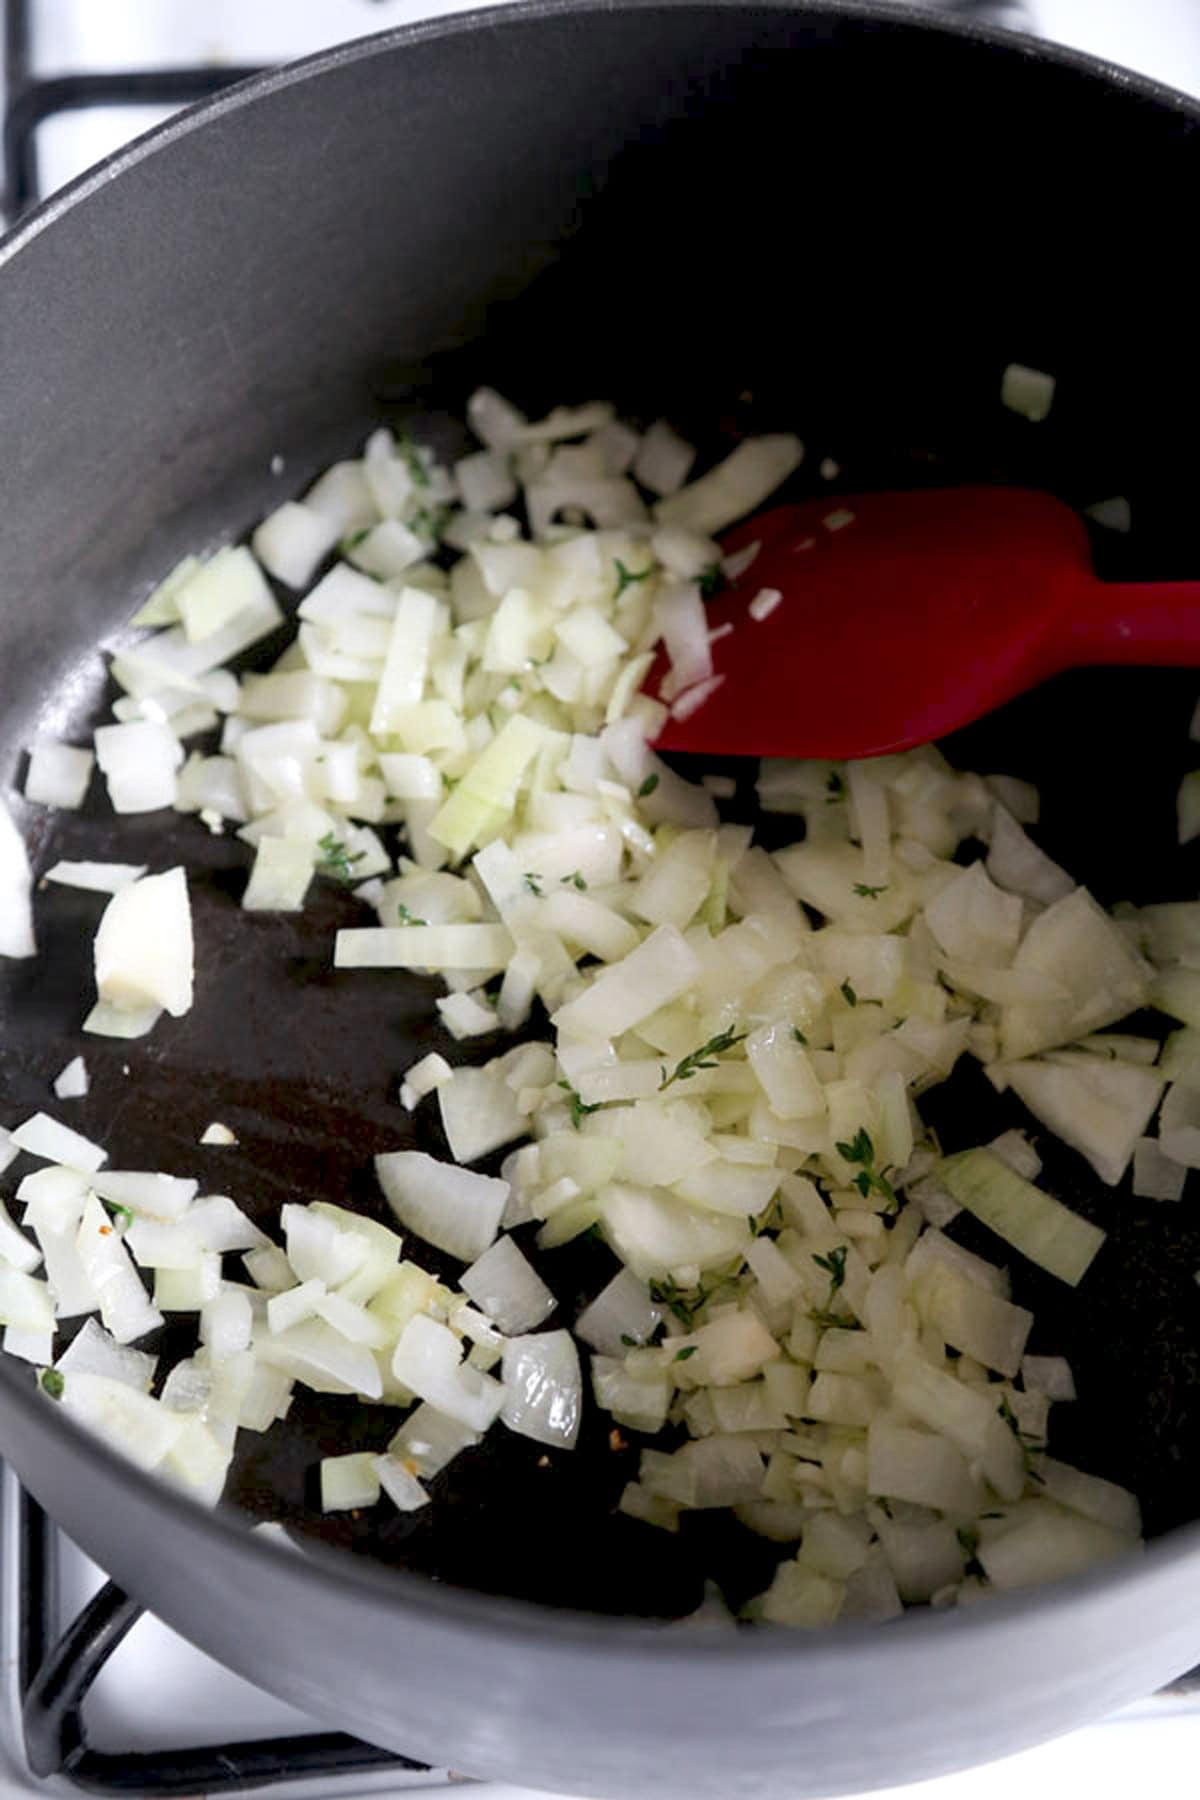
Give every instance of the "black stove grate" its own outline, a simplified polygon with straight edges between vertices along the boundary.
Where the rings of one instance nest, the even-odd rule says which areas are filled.
[[[82,1709],[89,1690],[110,1657],[139,1618],[143,1609],[111,1581],[103,1587],[55,1642],[49,1624],[56,1616],[55,1526],[31,1498],[22,1493],[18,1518],[19,1578],[17,1652],[27,1763],[34,1776],[62,1776],[80,1791],[101,1796],[152,1796],[157,1800],[188,1796],[228,1794],[285,1781],[350,1776],[387,1769],[410,1773],[425,1772],[428,1766],[340,1733],[329,1732],[146,1752],[108,1753],[88,1744]]]
[[[59,113],[96,106],[124,104],[183,105],[205,98],[260,71],[253,67],[222,66],[74,74],[41,77],[33,70],[31,0],[7,0],[3,7],[5,36],[3,114],[3,155],[4,177],[2,209],[10,223],[41,198],[36,135],[40,124]]]

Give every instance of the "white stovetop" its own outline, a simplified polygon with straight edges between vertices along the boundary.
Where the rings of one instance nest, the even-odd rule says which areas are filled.
[[[160,66],[205,60],[240,64],[274,62],[397,23],[467,9],[471,0],[208,0],[33,0],[37,26],[35,49],[39,73]],[[1190,1800],[1200,1784],[1200,1708],[1158,1704],[987,1768],[875,1796],[879,1800],[1040,1800],[1087,1794],[1089,1800],[1124,1800],[1139,1789],[1159,1800]],[[196,1653],[152,1619],[143,1619],[134,1629],[98,1680],[87,1709],[92,1740],[102,1749],[131,1750],[168,1744],[173,1736],[169,1720],[185,1723],[174,1742],[213,1743],[299,1731],[307,1724],[300,1715]],[[1030,0],[1029,10],[1044,35],[1095,52],[1168,82],[1200,93],[1200,0]],[[152,108],[112,108],[49,120],[38,137],[43,183],[48,192],[164,115]],[[282,1800],[348,1800],[360,1794],[386,1795],[400,1784],[382,1775],[264,1789]],[[64,1600],[72,1612],[100,1582],[99,1572],[70,1550],[63,1561]],[[42,1787],[25,1777],[0,1733],[0,1800],[21,1800]],[[524,1791],[492,1784],[477,1790],[483,1800],[535,1800]],[[12,1669],[0,1671],[11,1698]]]

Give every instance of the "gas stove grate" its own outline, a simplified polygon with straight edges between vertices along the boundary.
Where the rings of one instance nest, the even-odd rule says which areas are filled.
[[[63,112],[110,105],[184,105],[210,96],[260,71],[253,67],[195,67],[40,76],[33,69],[31,0],[7,0],[4,6],[3,195],[0,210],[11,222],[41,198],[36,134],[43,122]]]
[[[184,1796],[229,1794],[278,1782],[349,1776],[390,1769],[400,1774],[428,1773],[427,1766],[340,1733],[327,1732],[240,1742],[226,1745],[125,1753],[104,1752],[89,1746],[83,1716],[85,1697],[107,1661],[141,1615],[142,1609],[112,1582],[105,1584],[55,1642],[48,1625],[56,1617],[53,1524],[30,1497],[22,1492],[18,1505],[19,1576],[17,1657],[27,1764],[36,1777],[62,1776],[82,1792],[105,1796],[153,1796],[158,1800]]]

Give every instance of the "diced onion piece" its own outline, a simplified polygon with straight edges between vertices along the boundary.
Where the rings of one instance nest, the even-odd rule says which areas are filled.
[[[197,1193],[198,1183],[194,1178],[176,1177],[159,1172],[139,1171],[106,1171],[93,1174],[90,1185],[97,1195],[142,1215],[169,1220],[179,1220],[189,1208]]]
[[[462,1344],[451,1330],[424,1314],[417,1314],[408,1321],[396,1346],[392,1367],[395,1379],[440,1412],[475,1432],[485,1432],[499,1415],[508,1392],[502,1383],[461,1361]]]
[[[232,1146],[238,1143],[237,1137],[228,1126],[218,1121],[212,1121],[203,1131],[198,1141],[203,1146]]]
[[[119,1344],[128,1344],[164,1324],[163,1315],[151,1303],[129,1257],[123,1242],[100,1200],[93,1196],[86,1201],[78,1233],[77,1250],[87,1278],[98,1296],[102,1322]]]
[[[374,1452],[357,1452],[322,1458],[320,1465],[321,1508],[323,1512],[351,1511],[376,1505],[381,1491],[380,1479],[375,1467],[378,1459]]]
[[[441,1055],[434,1051],[407,1069],[401,1088],[401,1100],[406,1109],[412,1111],[422,1098],[453,1079],[454,1071]]]
[[[1072,892],[1076,885],[1069,875],[1056,864],[1028,837],[1006,805],[998,805],[993,809],[990,841],[986,867],[989,875],[1001,888],[1051,906]]]
[[[167,725],[143,720],[97,728],[94,736],[96,759],[107,780],[110,801],[115,811],[123,814],[140,813],[174,805],[177,792],[177,772],[184,760],[184,753],[177,738]]]
[[[556,1307],[555,1297],[526,1259],[512,1238],[506,1235],[498,1239],[461,1277],[460,1285],[502,1332],[510,1336],[528,1332],[543,1322]]]
[[[750,602],[747,610],[750,618],[755,622],[764,622],[783,602],[784,595],[778,588],[763,588],[758,591]]]
[[[32,912],[32,874],[23,839],[12,818],[4,801],[0,797],[0,957],[27,958],[36,954]]]
[[[302,503],[288,501],[267,517],[254,532],[251,542],[254,553],[267,572],[287,586],[297,589],[308,585],[318,565],[338,540],[339,530],[337,523]]]
[[[448,925],[415,925],[398,928],[375,927],[339,929],[335,942],[334,966],[340,968],[392,968],[498,970],[506,965],[512,953],[512,939],[504,926],[496,924],[452,924]]]
[[[1118,926],[1105,914],[1086,890],[1078,887],[1034,919],[1025,934],[1011,966],[1015,972],[1055,982],[1068,991],[1068,999],[1005,1005],[1000,1020],[1002,1048],[1006,1059],[1015,1059],[1083,1037],[1145,1005],[1150,995],[1150,971],[1133,950]]]
[[[582,1381],[577,1350],[568,1330],[513,1337],[505,1346],[502,1364],[502,1378],[507,1390],[500,1416],[509,1429],[555,1448],[574,1449],[582,1416]]]
[[[359,1395],[365,1399],[380,1400],[383,1393],[382,1377],[373,1352],[364,1345],[350,1343],[322,1320],[313,1318],[274,1335],[263,1335],[257,1341],[257,1353],[261,1360],[319,1392]]]
[[[575,1335],[594,1349],[614,1358],[622,1358],[629,1347],[647,1343],[662,1320],[662,1308],[651,1300],[647,1285],[626,1268],[621,1270],[579,1314],[574,1327]]]
[[[95,761],[94,755],[90,750],[44,741],[36,744],[30,752],[24,791],[26,799],[32,802],[75,810],[81,806],[86,795]]]
[[[190,904],[185,873],[180,866],[161,875],[146,877],[114,893],[105,910],[95,939],[95,971],[100,1000],[113,1006],[134,1011],[159,1006],[178,1018],[191,1008],[193,997],[193,945]]]
[[[402,1224],[435,1247],[466,1262],[475,1262],[494,1241],[509,1195],[509,1183],[439,1162],[422,1152],[402,1151],[377,1155],[374,1165],[384,1194]]]
[[[419,1510],[429,1502],[429,1495],[416,1478],[405,1466],[403,1462],[389,1455],[374,1457],[372,1467],[382,1490],[401,1512],[411,1512]]]
[[[696,978],[700,967],[696,955],[675,927],[660,926],[631,955],[601,971],[581,996],[561,1007],[552,1020],[559,1035],[610,1038],[628,1030],[682,993]]]
[[[1162,1095],[1164,1084],[1158,1072],[1079,1053],[1061,1062],[1030,1060],[1005,1065],[1006,1082],[1036,1116],[1068,1144],[1081,1152],[1104,1182],[1113,1186],[1121,1180]]]
[[[176,600],[188,643],[194,644],[211,638],[243,614],[260,606],[270,599],[269,589],[258,566],[249,550],[243,547],[230,547],[218,551],[209,562],[177,591]]]
[[[1077,1286],[1105,1240],[1107,1234],[1013,1172],[988,1150],[974,1149],[947,1158],[939,1165],[938,1178],[956,1200],[1027,1258],[1071,1285]]]
[[[1002,1592],[1062,1578],[1129,1551],[1134,1539],[1089,1520],[1060,1511],[1048,1501],[1028,1501],[1022,1519],[1000,1535],[980,1543],[976,1555],[992,1587]]]
[[[1017,363],[1010,363],[1004,369],[1001,381],[1001,402],[1003,406],[1034,423],[1043,422],[1049,415],[1053,405],[1056,383],[1053,376],[1031,367]]]
[[[134,864],[60,861],[46,871],[44,879],[50,882],[91,891],[114,893],[138,880],[147,873],[147,866]]]
[[[132,627],[148,627],[172,624],[179,619],[177,596],[184,584],[200,571],[202,564],[195,555],[184,556],[151,592],[130,621]]]
[[[472,1447],[480,1441],[480,1434],[425,1402],[421,1402],[411,1413],[388,1446],[388,1453],[426,1481],[437,1474],[465,1449]]]
[[[53,1089],[57,1098],[62,1099],[85,1097],[89,1089],[89,1081],[87,1067],[82,1056],[77,1056],[67,1063],[54,1080]]]
[[[107,1159],[107,1152],[100,1146],[42,1113],[37,1113],[24,1122],[11,1133],[11,1141],[16,1147],[44,1160],[91,1172],[98,1170]]]
[[[266,836],[259,842],[251,875],[243,895],[242,906],[247,911],[301,911],[314,872],[312,846],[305,840]]]
[[[526,1134],[529,1120],[519,1107],[516,1096],[497,1069],[460,1067],[454,1071],[451,1080],[438,1086],[437,1097],[442,1124],[452,1154],[460,1164],[472,1162]]]
[[[1077,1397],[1073,1374],[1070,1365],[1065,1358],[1057,1356],[1027,1356],[1022,1359],[1021,1370],[1022,1381],[1027,1391],[1043,1394],[1053,1401],[1072,1401]]]
[[[456,857],[462,857],[472,845],[494,835],[513,811],[520,783],[531,761],[545,743],[545,729],[523,715],[512,716],[475,761],[428,827],[432,836]]]
[[[677,435],[666,421],[660,419],[650,426],[642,440],[632,463],[632,474],[642,487],[657,495],[664,496],[677,493],[686,480],[696,456],[695,448]]]
[[[190,1422],[187,1414],[175,1413],[147,1394],[141,1393],[123,1381],[102,1374],[75,1370],[63,1378],[58,1402],[81,1425],[118,1450],[142,1470],[160,1468]]]
[[[659,525],[680,526],[712,537],[763,503],[800,464],[804,451],[799,439],[787,433],[744,440],[722,463],[695,482],[658,502],[654,512]]]

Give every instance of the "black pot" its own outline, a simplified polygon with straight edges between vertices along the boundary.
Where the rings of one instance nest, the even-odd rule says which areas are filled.
[[[1125,493],[1137,518],[1137,574],[1189,575],[1190,438],[1200,377],[1192,292],[1175,249],[1200,176],[1200,112],[1189,101],[1081,59],[883,6],[542,1],[384,35],[252,82],[172,122],[50,202],[0,246],[0,360],[6,451],[0,469],[0,763],[8,776],[37,729],[83,732],[104,691],[100,646],[178,556],[242,532],[281,497],[271,456],[285,456],[287,493],[356,442],[384,403],[422,406],[436,431],[481,377],[534,407],[599,394],[702,431],[725,416],[802,430],[852,468],[855,483],[1017,473],[1079,502]],[[1095,1718],[1174,1677],[1200,1656],[1200,1537],[1189,1523],[1166,1531],[1141,1558],[953,1616],[911,1615],[883,1629],[717,1635],[535,1606],[329,1551],[302,1557],[251,1539],[237,1511],[207,1515],[77,1433],[6,1359],[0,1449],[48,1510],[137,1598],[222,1661],[315,1714],[373,1741],[476,1774],[595,1795],[816,1795],[912,1780],[1000,1755]],[[357,1017],[365,1048],[337,1043],[328,985],[286,972],[257,999],[221,850],[209,855],[197,1011],[141,1060],[89,1051],[96,1079],[81,1120],[123,1166],[195,1167],[198,1127],[240,1105],[261,1215],[305,1182],[353,1194],[372,1148],[398,1141],[393,1113],[365,1094],[379,1074],[378,1012]],[[45,904],[42,958],[0,970],[0,1090],[10,1119],[43,1103],[47,1076],[77,1049],[91,915]],[[93,854],[205,856],[186,823],[94,819],[77,825]],[[1000,370],[1012,360],[1056,371],[1060,399],[1042,436],[996,414]],[[1063,687],[1041,724],[1040,751],[1080,770],[1097,691]],[[1157,720],[1164,689],[1123,674],[1114,736],[1138,782],[1158,766],[1133,724]],[[589,1531],[567,1523],[546,1539],[541,1598],[593,1555]],[[330,919],[264,929],[261,964],[321,956]],[[1176,1486],[1159,1523],[1186,1518],[1183,1412],[1156,1399]],[[415,985],[385,1052],[399,1069],[428,1003]],[[477,1544],[519,1528],[482,1493],[470,1529]],[[57,825],[24,816],[39,869]],[[1179,1271],[1170,1305],[1185,1305],[1196,1258]],[[282,1469],[286,1505],[303,1504],[303,1481]],[[1159,1291],[1138,1329],[1154,1338]]]

